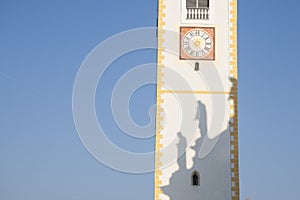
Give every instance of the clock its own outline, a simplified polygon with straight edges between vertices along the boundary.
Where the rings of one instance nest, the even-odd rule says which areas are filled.
[[[180,48],[180,59],[185,60],[215,60],[215,46],[214,42],[215,38],[215,31],[214,27],[181,27],[180,30],[181,35]]]

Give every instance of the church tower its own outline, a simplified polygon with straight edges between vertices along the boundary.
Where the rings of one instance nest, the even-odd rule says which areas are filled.
[[[156,127],[155,183],[154,187],[156,200],[239,200],[238,138],[237,85],[238,81],[237,68],[237,0],[158,0],[158,27],[157,36],[158,40],[157,63],[157,94]]]

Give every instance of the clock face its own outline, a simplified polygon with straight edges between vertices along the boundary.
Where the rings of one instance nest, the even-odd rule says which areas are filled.
[[[183,59],[190,59],[209,60],[214,60],[214,28],[207,27],[205,28],[199,28],[181,27],[181,53],[180,58]]]

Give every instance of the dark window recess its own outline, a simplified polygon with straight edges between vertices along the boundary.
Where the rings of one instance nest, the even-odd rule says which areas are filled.
[[[195,64],[195,71],[199,71],[199,63],[197,61]]]
[[[192,186],[200,186],[200,176],[198,172],[196,171],[195,170],[192,174],[191,178]]]
[[[202,7],[209,8],[209,0],[198,0],[198,7]]]
[[[186,7],[189,8],[209,8],[209,0],[186,0]]]
[[[189,8],[196,8],[196,1],[198,0],[187,0],[186,3],[186,7]]]

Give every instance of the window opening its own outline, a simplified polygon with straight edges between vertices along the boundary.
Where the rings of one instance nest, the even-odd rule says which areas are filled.
[[[200,186],[200,176],[198,172],[196,171],[195,170],[192,174],[191,178],[192,186]]]

